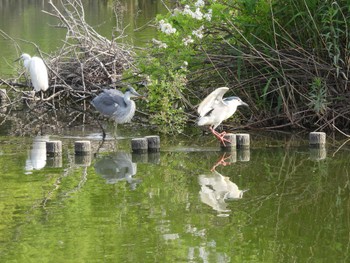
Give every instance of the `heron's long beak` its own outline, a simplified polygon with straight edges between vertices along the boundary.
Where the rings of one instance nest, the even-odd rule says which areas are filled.
[[[19,57],[13,61],[16,62],[20,60],[21,58],[22,57]]]
[[[132,94],[137,97],[143,97],[143,96],[134,90],[132,90],[131,93]]]
[[[243,102],[242,101],[241,106],[244,106],[249,107],[249,105],[247,103]]]

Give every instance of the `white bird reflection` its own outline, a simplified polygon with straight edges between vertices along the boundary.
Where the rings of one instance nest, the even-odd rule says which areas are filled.
[[[118,152],[107,156],[105,156],[96,162],[94,166],[96,173],[101,175],[105,179],[107,184],[114,184],[120,181],[127,181],[130,185],[132,189],[135,189],[137,184],[139,181],[133,178],[137,171],[137,167],[136,163],[132,163],[131,154],[123,152]]]
[[[215,210],[221,213],[229,212],[232,211],[228,209],[225,200],[230,199],[240,199],[243,197],[243,193],[247,190],[240,190],[236,184],[230,181],[229,177],[226,177],[222,175],[215,170],[211,174],[207,175],[199,175],[199,184],[201,185],[200,196],[202,202],[210,206]]]
[[[48,136],[38,136],[34,138],[31,150],[30,150],[28,158],[27,158],[25,166],[25,170],[28,171],[39,170],[45,167],[47,158],[46,151],[46,142],[49,140]]]

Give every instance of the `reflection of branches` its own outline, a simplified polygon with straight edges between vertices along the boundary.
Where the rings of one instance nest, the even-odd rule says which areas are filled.
[[[86,182],[87,180],[87,168],[86,165],[83,169],[81,178],[77,186],[69,191],[65,192],[64,195],[65,196],[69,196],[69,195],[78,191],[79,191]]]

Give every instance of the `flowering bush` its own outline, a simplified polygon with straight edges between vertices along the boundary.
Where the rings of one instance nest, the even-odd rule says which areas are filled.
[[[198,56],[201,50],[206,34],[206,29],[212,20],[213,16],[213,10],[210,5],[217,1],[189,0],[182,5],[164,16],[158,15],[156,21],[156,26],[158,30],[157,37],[152,39],[152,46],[149,53],[141,58],[139,66],[141,71],[149,76],[148,96],[149,100],[148,109],[151,114],[150,121],[155,124],[164,132],[168,133],[175,132],[173,133],[181,132],[188,118],[185,114],[185,108],[192,106],[184,97],[187,80],[188,67],[195,68],[202,64],[203,58]]]

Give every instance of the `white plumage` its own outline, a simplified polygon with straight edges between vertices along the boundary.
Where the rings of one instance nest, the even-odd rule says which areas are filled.
[[[32,58],[29,54],[24,53],[19,58],[23,60],[23,63],[26,68],[29,72],[31,79],[32,84],[34,88],[35,92],[44,91],[45,91],[49,88],[48,81],[48,74],[47,69],[42,59],[38,57],[34,56]]]
[[[224,137],[225,133],[219,133],[214,130],[225,120],[232,116],[240,105],[249,106],[239,98],[234,96],[225,98],[223,98],[224,94],[230,89],[226,87],[220,87],[215,90],[206,97],[200,104],[197,111],[199,114],[199,119],[197,124],[200,126],[209,125],[211,132],[220,140],[224,143]]]

